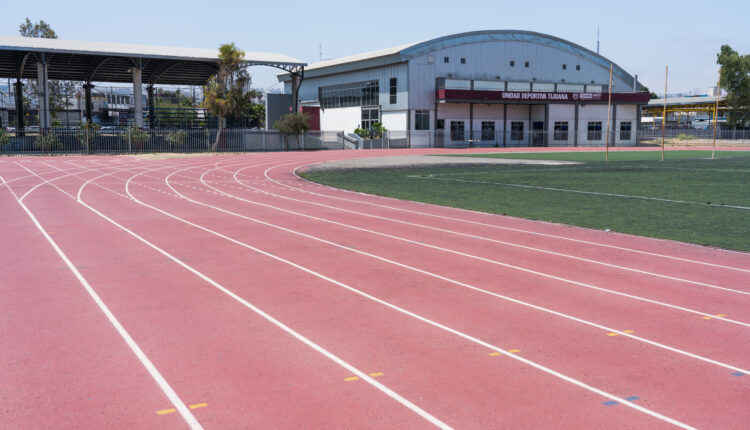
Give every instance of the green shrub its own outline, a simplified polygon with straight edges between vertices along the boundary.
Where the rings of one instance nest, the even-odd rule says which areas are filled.
[[[62,149],[62,145],[59,138],[54,132],[48,132],[44,134],[37,136],[34,143],[36,149],[46,152]]]
[[[185,144],[187,140],[188,136],[188,132],[185,130],[172,130],[166,137],[167,142],[173,147],[177,148]]]
[[[2,150],[4,146],[10,143],[10,136],[2,130],[0,130],[0,150]]]

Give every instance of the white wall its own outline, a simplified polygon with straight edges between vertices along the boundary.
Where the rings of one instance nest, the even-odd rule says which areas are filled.
[[[381,114],[381,122],[387,130],[396,131],[404,131],[408,129],[407,124],[407,111],[395,112],[390,112],[383,111]]]
[[[361,107],[345,107],[347,108],[325,109],[320,109],[320,122],[321,130],[330,131],[336,131],[341,130],[347,133],[353,133],[354,129],[360,126],[361,122]]]

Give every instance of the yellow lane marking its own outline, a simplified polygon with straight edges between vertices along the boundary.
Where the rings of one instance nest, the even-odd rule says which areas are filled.
[[[705,316],[701,319],[708,320],[715,318],[713,317],[715,316]],[[725,317],[727,315],[723,314],[716,314],[715,317]]]
[[[158,411],[157,412],[158,415],[163,415],[172,413],[176,412],[176,409],[172,408],[168,408],[170,409],[166,409]]]
[[[509,353],[514,354],[522,351],[519,349],[513,349],[508,351]]]
[[[490,356],[498,356],[503,355],[499,352],[493,352],[488,354]]]
[[[607,337],[608,336],[612,337],[620,335],[620,333],[614,332],[610,333],[607,333]],[[622,333],[626,333],[629,334],[634,333],[634,330],[623,330]]]
[[[349,377],[343,379],[347,382],[358,381],[360,378],[356,376],[353,376]],[[372,373],[369,373],[369,376],[374,378],[375,377],[383,376],[385,374],[382,372],[376,372]]]
[[[203,402],[205,403],[201,403],[190,405],[189,406],[190,409],[195,409],[209,406],[206,404],[208,403]]]

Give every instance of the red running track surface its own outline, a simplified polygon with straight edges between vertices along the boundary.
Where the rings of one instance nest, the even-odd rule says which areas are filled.
[[[333,159],[452,151],[435,149],[228,155],[151,159],[132,157],[0,158],[0,251],[3,265],[0,280],[0,341],[3,377],[0,383],[0,428],[567,428],[747,428],[750,417],[750,254],[532,221],[354,193],[309,183],[295,175],[296,168]]]

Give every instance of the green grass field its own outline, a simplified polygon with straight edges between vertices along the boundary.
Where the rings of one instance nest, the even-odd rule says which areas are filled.
[[[604,152],[513,153],[460,155],[467,156],[578,161],[582,164],[553,166],[547,165],[509,165],[320,171],[302,174],[309,180],[341,188],[404,199],[532,219],[676,240],[746,251],[750,251],[750,152],[717,151],[717,159],[710,160],[710,151],[667,151],[665,162],[659,161],[661,154],[657,151],[633,151],[629,152],[610,152],[610,162],[604,164]]]

